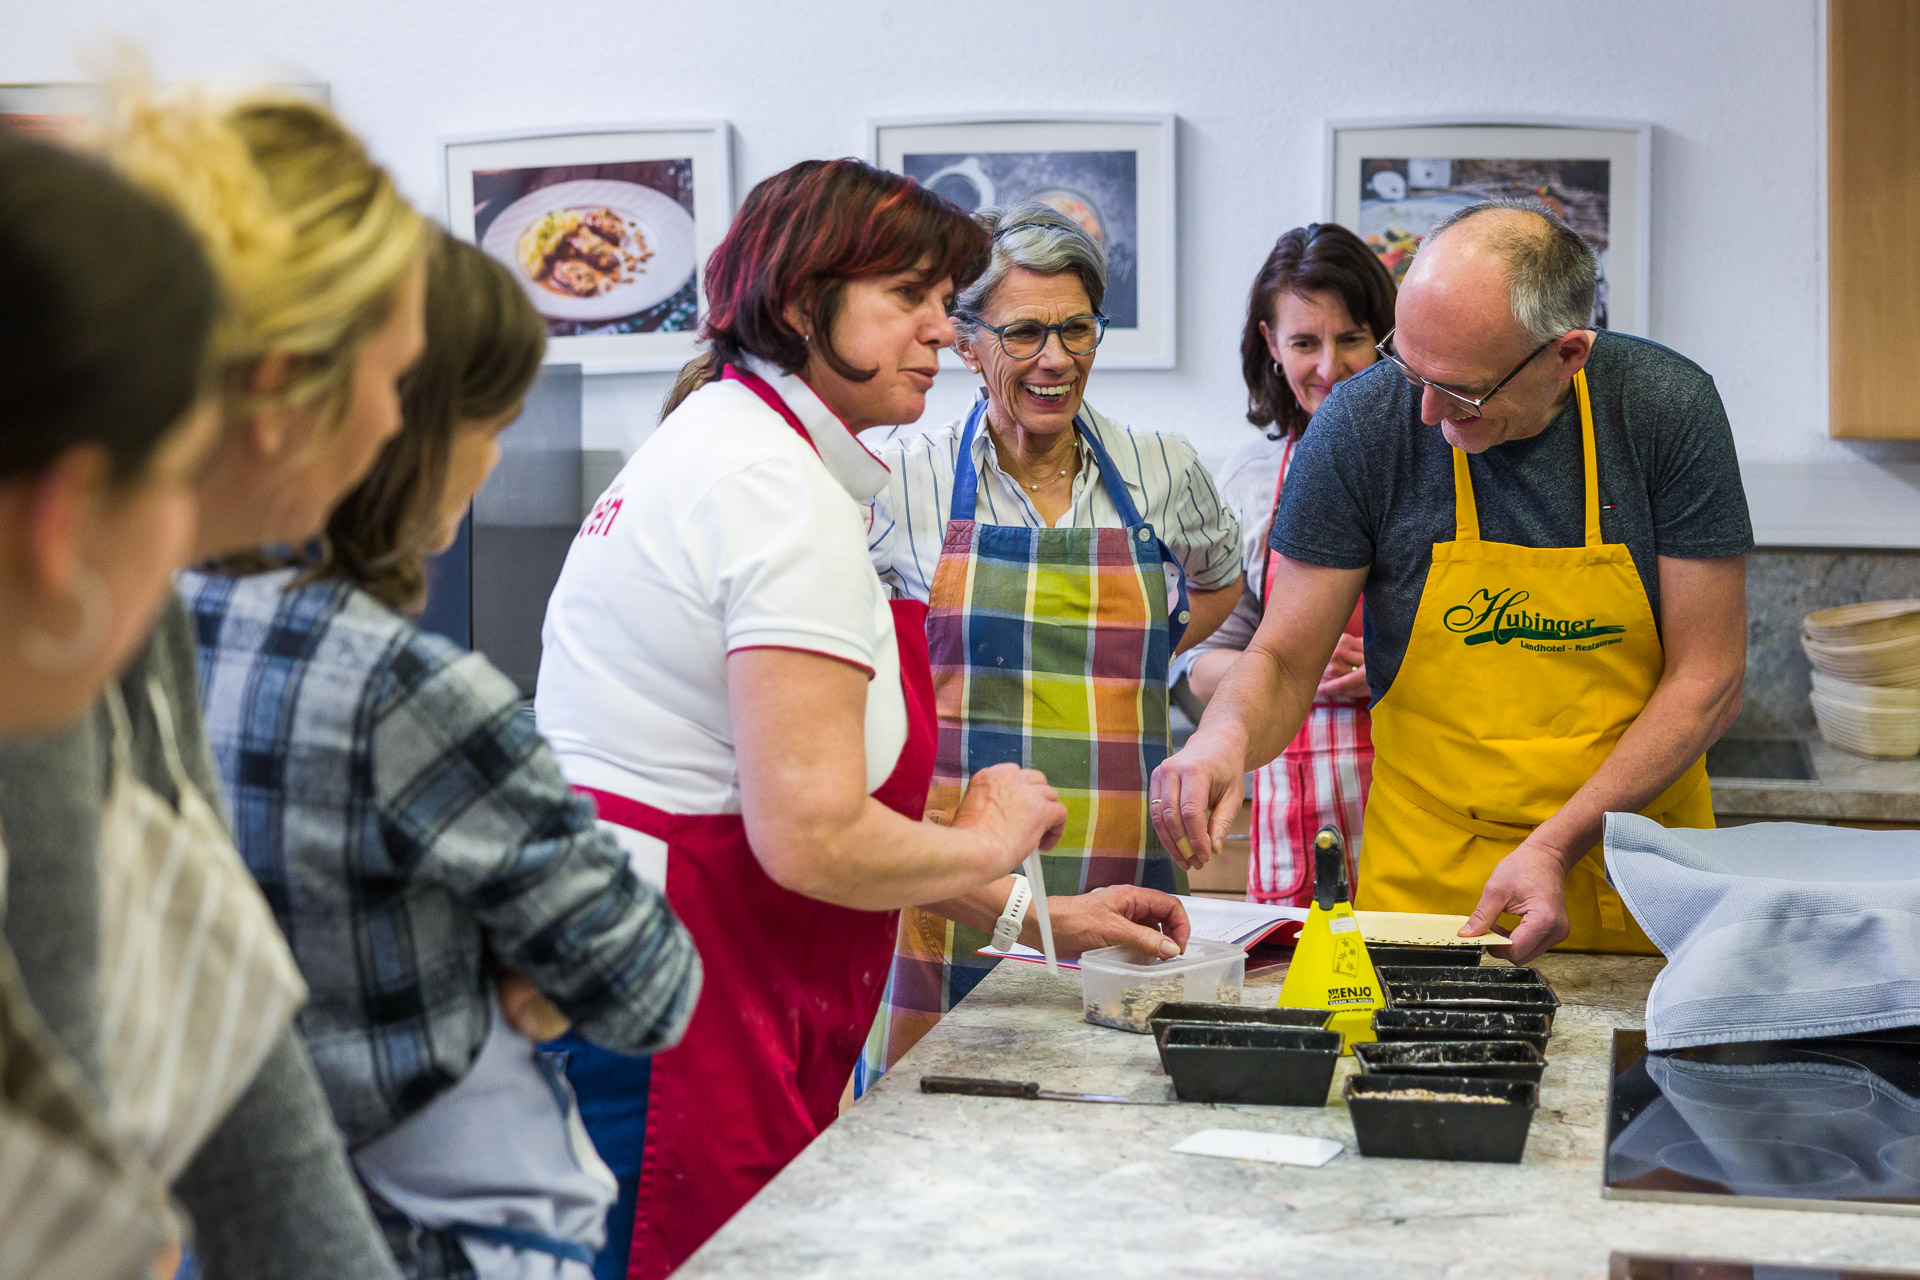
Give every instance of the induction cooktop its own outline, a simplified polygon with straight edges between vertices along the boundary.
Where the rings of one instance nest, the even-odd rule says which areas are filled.
[[[1809,1267],[1724,1260],[1615,1254],[1610,1257],[1609,1280],[1920,1280],[1920,1272],[1851,1266],[1838,1268]]]
[[[1657,1053],[1646,1051],[1644,1032],[1615,1030],[1603,1194],[1610,1198],[1920,1215],[1920,1030],[1911,1028],[1855,1037],[1720,1045]]]

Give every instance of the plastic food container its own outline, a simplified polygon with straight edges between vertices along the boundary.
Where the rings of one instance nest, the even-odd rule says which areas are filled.
[[[1405,944],[1369,943],[1366,948],[1374,966],[1428,966],[1469,967],[1482,965],[1486,949],[1477,945],[1433,946]]]
[[[1522,1080],[1538,1084],[1547,1062],[1538,1049],[1529,1042],[1517,1040],[1469,1040],[1421,1042],[1368,1042],[1354,1045],[1354,1053],[1362,1072],[1392,1075],[1438,1075],[1493,1079]]]
[[[1542,984],[1513,983],[1492,985],[1472,982],[1401,984],[1390,992],[1391,1006],[1494,1012],[1538,1012],[1551,1020],[1560,1003],[1552,989]]]
[[[1125,947],[1102,948],[1084,953],[1080,960],[1086,1021],[1138,1033],[1147,1033],[1151,1016],[1162,1004],[1175,1002],[1237,1004],[1242,996],[1245,968],[1245,952],[1235,944],[1194,938],[1183,955],[1167,960],[1152,959]]]
[[[1337,1031],[1243,1024],[1175,1024],[1168,1029],[1162,1056],[1178,1097],[1183,1101],[1317,1107],[1325,1105],[1342,1042]]]
[[[1522,1158],[1532,1117],[1538,1105],[1538,1085],[1529,1082],[1432,1075],[1360,1075],[1349,1077],[1343,1090],[1361,1154],[1366,1157],[1516,1163]]]
[[[1416,1042],[1474,1040],[1524,1040],[1544,1054],[1551,1034],[1551,1020],[1541,1012],[1477,1011],[1404,1007],[1377,1010],[1372,1021],[1376,1038],[1380,1042]]]

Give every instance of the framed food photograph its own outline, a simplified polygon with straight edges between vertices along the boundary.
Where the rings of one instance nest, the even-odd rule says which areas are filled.
[[[510,269],[548,325],[547,363],[579,364],[587,374],[676,370],[693,356],[704,308],[700,276],[705,260],[726,232],[733,210],[730,127],[721,122],[532,131],[442,140],[446,224],[453,235],[477,245]]]
[[[1594,318],[1598,326],[1643,336],[1648,334],[1650,191],[1652,126],[1647,123],[1557,119],[1475,121],[1377,120],[1331,123],[1327,134],[1327,218],[1360,234],[1400,281],[1425,234],[1454,211],[1488,198],[1537,199],[1561,216],[1596,249],[1602,278]]]
[[[45,84],[0,84],[0,126],[47,141],[68,142],[76,140],[103,109],[107,100],[105,90],[98,85],[77,83],[49,83]]]
[[[44,140],[66,143],[79,141],[92,123],[107,110],[111,92],[102,84],[70,82],[30,84],[0,84],[0,126]],[[323,82],[267,80],[259,82],[267,88],[309,97],[323,105],[329,103],[329,86]],[[227,88],[242,92],[251,86],[245,81]]]
[[[1043,115],[1030,114],[879,120],[870,124],[869,155],[879,167],[909,175],[968,211],[1035,198],[1074,219],[1102,245],[1109,258],[1109,284],[1103,308],[1110,322],[1098,358],[1109,368],[1170,368],[1176,363],[1175,301],[1176,255],[1176,118],[1171,115]]]

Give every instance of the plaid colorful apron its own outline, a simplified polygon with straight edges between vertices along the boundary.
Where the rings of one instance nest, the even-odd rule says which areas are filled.
[[[1164,568],[1174,557],[1139,513],[1109,454],[1081,418],[1073,424],[1092,454],[1101,482],[1123,521],[1120,528],[1043,528],[979,524],[973,444],[986,404],[976,404],[961,435],[949,522],[930,592],[928,629],[940,742],[927,814],[941,822],[957,808],[967,779],[987,766],[1010,761],[1044,772],[1070,812],[1064,837],[1042,860],[1048,895],[1075,895],[1114,884],[1136,884],[1171,892],[1185,891],[1185,878],[1158,843],[1148,819],[1146,784],[1168,748],[1167,662],[1185,628],[1189,602],[1183,573],[1173,616],[1169,618]],[[870,1038],[858,1085],[862,1090],[911,1047],[998,962],[975,954],[991,936],[919,909],[901,912],[897,947],[879,1020]]]

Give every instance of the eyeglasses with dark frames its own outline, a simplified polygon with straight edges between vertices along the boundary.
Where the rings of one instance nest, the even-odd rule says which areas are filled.
[[[1537,347],[1484,395],[1477,398],[1467,396],[1423,377],[1408,366],[1390,346],[1397,326],[1375,348],[1378,355],[1393,364],[1411,386],[1420,391],[1430,389],[1470,408],[1476,417],[1481,413],[1483,405],[1516,377],[1538,356],[1565,335],[1558,335]]]
[[[1043,351],[1050,335],[1058,335],[1063,350],[1074,355],[1092,354],[1103,339],[1109,318],[1101,315],[1083,314],[1070,317],[1056,324],[1046,325],[1034,320],[1021,320],[1002,326],[994,326],[975,316],[962,314],[961,318],[981,329],[994,333],[1002,350],[1010,359],[1023,360],[1035,358]]]

